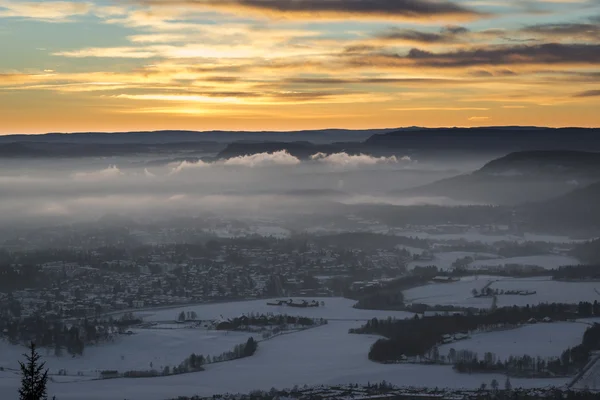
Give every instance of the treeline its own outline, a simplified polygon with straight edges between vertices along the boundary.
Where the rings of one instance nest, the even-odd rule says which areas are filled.
[[[564,266],[557,269],[553,271],[552,276],[554,280],[575,280],[596,279],[600,279],[600,264],[594,264],[590,265]]]
[[[127,371],[121,374],[115,370],[108,370],[100,372],[103,379],[124,378],[144,378],[176,375],[194,372],[199,372],[204,370],[204,366],[208,364],[227,361],[249,357],[255,354],[259,344],[251,336],[246,342],[235,346],[232,350],[213,357],[200,355],[193,353],[178,365],[174,367],[166,366],[160,370],[153,369],[147,370],[135,370]]]
[[[479,330],[489,330],[520,325],[532,319],[541,320],[547,317],[553,320],[564,320],[578,316],[571,305],[551,303],[553,304],[542,304],[535,306],[498,308],[488,313],[445,316],[424,317],[420,319],[417,314],[414,319],[398,320],[389,318],[385,320],[372,319],[359,329],[351,329],[349,333],[366,334],[376,334],[386,337],[374,343],[369,352],[369,359],[380,362],[392,362],[400,360],[404,356],[421,356],[443,341],[444,335],[451,335]]]
[[[449,354],[449,361],[454,364],[454,368],[457,372],[464,373],[499,373],[511,376],[532,378],[537,377],[543,378],[550,377],[563,376],[575,371],[570,359],[556,358],[544,359],[540,357],[534,357],[526,355],[516,357],[512,355],[504,361],[499,359],[495,353],[486,352],[483,359],[479,359],[477,354],[468,350],[456,351],[456,358],[452,359]]]
[[[404,309],[404,297],[402,291],[418,286],[427,284],[430,280],[438,274],[438,269],[433,266],[429,267],[416,267],[409,276],[404,276],[386,284],[384,287],[368,287],[357,291],[347,290],[345,297],[358,301],[354,307],[361,309]]]
[[[411,237],[372,233],[370,232],[346,232],[336,234],[321,236],[317,236],[310,239],[321,247],[328,247],[332,246],[337,248],[354,250],[358,249],[365,250],[388,249],[393,249],[398,245],[403,245],[426,249],[429,249],[430,243],[428,240]]]
[[[126,327],[143,322],[131,313],[126,313],[120,319],[96,320],[84,319],[81,323],[70,325],[58,320],[35,316],[18,319],[0,319],[0,334],[6,337],[11,344],[24,344],[34,342],[41,348],[53,349],[55,356],[62,356],[65,352],[70,355],[82,355],[86,345],[109,341],[113,340],[115,335],[125,333]]]
[[[306,317],[283,315],[270,315],[250,313],[250,314],[228,320],[220,323],[215,327],[219,330],[247,330],[249,326],[256,326],[261,327],[274,326],[297,325],[307,327],[324,324],[326,321],[322,319],[314,319]]]
[[[593,303],[587,302],[579,302],[577,308],[578,315],[582,317],[587,317],[600,316],[600,304],[596,299]]]
[[[13,264],[0,264],[0,292],[9,292],[16,290],[21,290],[27,288],[39,288],[48,287],[52,282],[44,278],[45,276],[39,266],[31,264],[24,264],[16,266]]]
[[[572,251],[572,255],[584,262],[597,265],[600,263],[600,239],[596,239],[588,242],[577,245]]]

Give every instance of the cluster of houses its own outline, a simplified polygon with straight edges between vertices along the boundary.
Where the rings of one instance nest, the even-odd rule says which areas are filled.
[[[331,247],[318,247],[310,242],[302,251],[281,251],[276,245],[269,247],[240,243],[221,247],[211,256],[192,256],[174,246],[157,247],[144,259],[125,258],[113,259],[96,251],[91,251],[92,262],[53,261],[39,264],[39,270],[47,284],[39,288],[13,291],[0,294],[0,316],[10,308],[9,303],[19,303],[19,317],[35,315],[62,318],[74,318],[93,317],[123,310],[191,304],[206,302],[286,296],[325,297],[342,294],[338,286],[334,291],[336,276],[346,280],[359,270],[369,271],[373,268],[398,268],[401,257],[394,252],[376,251],[366,255],[347,251],[342,260],[338,249]],[[316,304],[288,303],[292,307],[318,306]],[[378,283],[378,281],[360,283],[368,285]]]

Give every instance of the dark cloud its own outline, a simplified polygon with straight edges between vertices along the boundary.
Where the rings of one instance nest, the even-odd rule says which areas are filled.
[[[426,32],[410,29],[391,28],[384,32],[376,36],[377,39],[387,41],[406,41],[420,43],[427,43],[431,44],[438,43],[453,43],[459,41],[461,36],[469,33],[469,29],[459,26],[450,26],[444,28],[438,32]]]
[[[436,67],[467,67],[485,65],[507,65],[530,64],[600,64],[600,44],[567,44],[549,43],[540,45],[498,46],[452,52],[436,53],[418,49],[412,49],[407,56],[389,56],[411,61],[417,65]]]
[[[174,6],[180,5],[229,9],[252,10],[264,12],[270,14],[283,14],[290,17],[299,16],[312,16],[310,18],[344,16],[372,17],[397,18],[409,18],[414,19],[447,16],[452,16],[466,18],[471,18],[483,16],[483,14],[461,5],[443,0],[137,0],[144,4]]]
[[[534,34],[543,36],[562,37],[576,37],[585,38],[600,39],[600,24],[569,23],[560,23],[556,24],[546,24],[534,25],[523,28],[521,31],[525,33]]]
[[[518,75],[517,73],[511,70],[507,69],[499,69],[501,70],[496,70],[492,71],[484,70],[470,71],[469,75],[477,77],[488,77],[509,76],[514,76]]]
[[[213,76],[209,77],[203,78],[203,80],[208,82],[223,83],[234,83],[239,81],[240,79],[236,77],[226,76]]]
[[[585,97],[600,97],[600,90],[588,90],[590,91],[586,91],[579,93],[575,94],[574,97],[580,97],[578,98]]]
[[[344,48],[344,53],[348,54],[359,53],[367,53],[376,51],[381,50],[384,48],[380,46],[366,45],[359,44],[361,45],[354,45],[348,46]]]
[[[600,81],[600,72],[581,71],[559,70],[538,70],[533,73],[544,75],[551,75],[568,76],[568,79],[571,81],[575,80],[583,82],[595,82]]]

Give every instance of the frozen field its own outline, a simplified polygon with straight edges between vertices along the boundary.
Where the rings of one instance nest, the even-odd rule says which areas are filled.
[[[501,267],[506,265],[515,264],[530,266],[537,266],[546,269],[555,269],[562,266],[579,265],[580,261],[573,257],[558,255],[539,255],[537,256],[531,256],[507,258],[499,258],[484,260],[479,260],[475,261],[468,266],[472,269],[479,269],[487,267]]]
[[[86,347],[83,356],[74,358],[67,355],[62,357],[55,357],[53,350],[48,353],[43,348],[41,352],[51,373],[57,373],[61,369],[67,370],[68,375],[76,375],[81,373],[88,377],[96,378],[101,370],[117,370],[121,372],[132,370],[146,370],[155,369],[160,371],[166,366],[172,367],[178,365],[192,353],[214,356],[233,349],[235,345],[245,342],[252,334],[237,332],[211,331],[197,329],[141,329],[134,331],[135,335],[118,337],[115,343]],[[2,341],[0,345],[0,366],[7,368],[18,368],[18,361],[26,349],[18,346],[14,346]],[[259,339],[258,335],[254,336]]]
[[[429,266],[434,265],[441,270],[448,270],[452,269],[452,265],[456,260],[467,257],[471,257],[476,260],[481,259],[495,259],[499,256],[495,255],[497,254],[468,252],[442,252],[433,254],[434,258],[433,260],[414,261],[408,263],[408,269],[411,270],[418,266]]]
[[[499,359],[505,360],[510,356],[519,356],[528,355],[534,357],[559,357],[563,351],[570,347],[580,344],[585,330],[589,327],[586,323],[564,322],[542,323],[527,325],[517,329],[478,334],[474,335],[469,339],[440,346],[440,354],[446,356],[451,348],[458,350],[468,350],[476,352],[481,360],[486,352],[495,353]]]
[[[452,305],[464,307],[489,308],[492,302],[492,298],[473,298],[472,289],[480,290],[491,282],[502,279],[502,277],[481,276],[464,277],[460,281],[448,283],[433,283],[404,291],[405,303],[419,303],[433,306],[438,305]]]
[[[536,291],[536,294],[527,296],[515,295],[497,295],[497,303],[498,307],[515,305],[522,306],[556,302],[573,304],[583,301],[600,301],[600,282],[573,282],[555,281],[548,277],[522,278],[515,278],[480,276],[462,278],[459,282],[443,283],[433,283],[404,291],[406,303],[421,303],[433,306],[438,305],[452,305],[466,307],[486,308],[491,306],[492,298],[474,298],[472,292],[474,288],[480,290],[489,282],[491,289],[511,290],[525,290]]]
[[[267,314],[268,313],[310,317],[315,318],[322,318],[330,320],[348,320],[363,321],[377,317],[385,318],[392,316],[398,318],[405,318],[411,315],[404,312],[361,310],[352,308],[356,301],[342,298],[326,298],[306,298],[307,301],[317,300],[324,302],[324,306],[312,308],[299,308],[284,306],[271,306],[267,305],[268,300],[258,300],[239,302],[198,305],[180,308],[138,313],[146,321],[174,321],[181,311],[193,311],[197,313],[199,320],[213,320],[221,317],[228,318],[238,317],[244,314],[253,313]],[[287,298],[280,298],[286,301]]]
[[[305,385],[378,382],[385,380],[397,385],[412,386],[432,386],[458,388],[478,388],[483,382],[490,383],[494,378],[501,382],[505,379],[501,375],[485,374],[457,374],[448,366],[400,365],[384,365],[370,362],[367,357],[370,345],[378,338],[372,336],[347,334],[348,329],[358,325],[352,322],[337,321],[324,326],[298,333],[279,337],[261,344],[255,356],[237,361],[211,365],[203,372],[162,378],[54,383],[50,384],[49,393],[62,400],[163,400],[181,395],[210,395],[227,392],[248,392],[255,389],[268,390],[272,387],[285,388]],[[19,382],[14,374],[0,372],[0,398],[14,398]],[[550,380],[530,380],[510,379],[514,387],[535,387],[560,386],[566,383],[566,379]]]
[[[511,305],[523,306],[544,303],[577,303],[581,301],[587,301],[592,302],[596,300],[600,301],[600,282],[577,282],[555,281],[550,278],[524,278],[520,279],[508,279],[496,282],[491,285],[491,289],[514,290],[534,290],[538,293],[528,296],[504,296],[498,296],[498,306],[513,306]]]

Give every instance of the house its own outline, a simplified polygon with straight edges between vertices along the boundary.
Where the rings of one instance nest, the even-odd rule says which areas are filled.
[[[144,301],[142,300],[133,300],[132,304],[134,308],[143,308],[144,306]]]
[[[423,317],[433,317],[446,316],[444,317],[453,316],[464,316],[466,313],[463,311],[426,311],[423,313]]]

